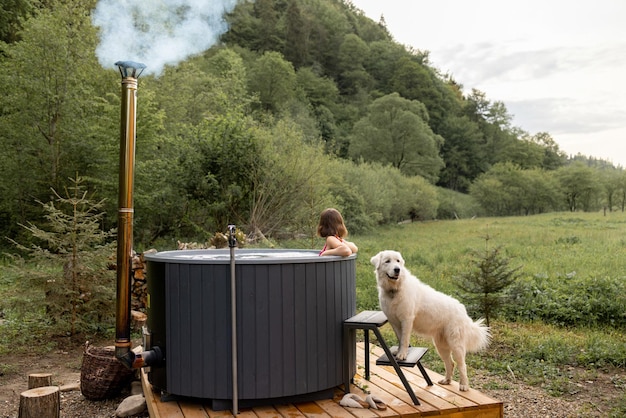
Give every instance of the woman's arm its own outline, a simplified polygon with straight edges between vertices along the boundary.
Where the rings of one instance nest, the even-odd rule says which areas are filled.
[[[353,254],[358,252],[358,248],[353,242],[345,241],[344,239],[344,244],[348,246]]]
[[[326,255],[331,256],[331,255],[344,256],[348,256],[359,250],[353,243],[346,241],[342,241],[337,238],[333,236],[326,237],[326,250],[321,254],[322,256]]]

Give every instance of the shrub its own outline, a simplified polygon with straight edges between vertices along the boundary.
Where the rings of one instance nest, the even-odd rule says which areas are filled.
[[[483,215],[484,213],[483,209],[473,197],[469,195],[442,188],[437,188],[437,198],[439,202],[436,217],[441,220],[448,219],[467,219]]]
[[[604,326],[608,325],[619,328],[626,328],[626,313],[623,308],[626,304],[626,282],[621,278],[599,277],[584,278],[576,276],[575,272],[551,279],[538,275],[518,281],[507,291],[512,303],[506,307],[506,316],[512,319],[535,320],[539,319],[552,324],[571,326]]]

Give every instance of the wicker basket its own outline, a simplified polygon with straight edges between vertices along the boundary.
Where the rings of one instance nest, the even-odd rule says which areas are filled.
[[[114,347],[104,347],[86,346],[81,367],[81,392],[88,400],[100,400],[114,397],[120,393],[122,389],[132,381],[136,371],[127,368],[121,362],[116,359]]]

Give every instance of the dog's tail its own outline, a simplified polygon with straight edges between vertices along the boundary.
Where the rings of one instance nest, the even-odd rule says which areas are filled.
[[[469,352],[475,352],[480,351],[486,348],[489,344],[491,340],[491,335],[490,328],[484,324],[484,320],[482,318],[471,323],[470,327],[466,331],[466,350]]]

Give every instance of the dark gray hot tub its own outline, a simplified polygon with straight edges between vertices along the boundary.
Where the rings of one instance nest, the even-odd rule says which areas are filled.
[[[239,404],[244,406],[278,402],[308,400],[332,397],[334,388],[343,383],[342,322],[356,313],[356,282],[355,257],[318,256],[318,251],[237,249],[235,253],[237,340],[237,395]],[[164,353],[164,363],[149,368],[149,380],[153,386],[171,395],[213,400],[213,409],[229,409],[233,399],[232,379],[231,306],[231,271],[230,250],[169,251],[146,255],[148,274],[148,331],[145,350],[158,346]],[[354,375],[355,364],[350,366]]]

